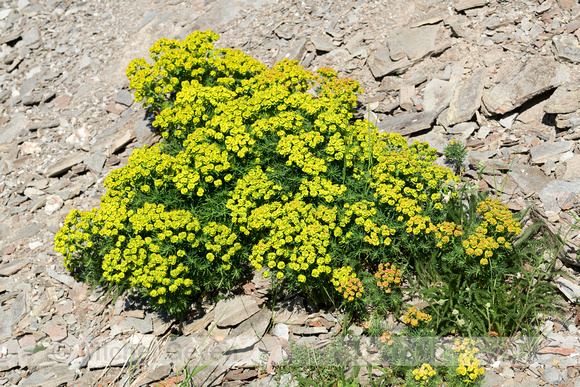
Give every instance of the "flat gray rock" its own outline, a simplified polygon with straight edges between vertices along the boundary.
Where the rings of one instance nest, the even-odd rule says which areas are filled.
[[[14,139],[18,136],[18,134],[26,128],[28,121],[24,114],[19,113],[14,115],[12,119],[7,123],[3,124],[0,128],[0,144],[10,143]]]
[[[548,185],[553,180],[547,176],[545,174],[541,169],[536,166],[531,166],[518,164],[514,164],[509,174],[509,175],[518,185],[525,195],[537,193]]]
[[[22,316],[26,314],[27,310],[26,306],[26,302],[24,293],[19,293],[8,309],[0,310],[0,338],[11,335],[13,325],[19,321]]]
[[[266,332],[266,330],[270,324],[272,314],[269,309],[264,309],[243,322],[238,327],[234,328],[220,345],[229,349],[238,351],[246,349],[256,344],[263,336]]]
[[[574,303],[578,303],[580,300],[580,286],[563,277],[559,277],[555,282],[556,285],[569,300],[570,302]]]
[[[576,178],[568,181],[555,180],[550,182],[542,190],[538,192],[540,199],[544,206],[544,211],[551,211],[558,213],[562,210],[559,201],[567,198],[570,195],[578,197],[580,194],[580,178]]]
[[[315,335],[327,333],[329,331],[324,327],[313,327],[298,326],[294,327],[293,332],[296,335]]]
[[[47,274],[52,278],[64,284],[70,288],[72,289],[74,286],[76,282],[73,277],[69,276],[70,275],[60,274],[56,272],[56,271],[49,267],[47,267],[46,270]]]
[[[559,86],[546,102],[544,106],[544,112],[551,114],[563,114],[575,112],[576,110],[580,109],[580,90],[577,89],[573,90],[569,90],[567,87]]]
[[[134,362],[139,359],[140,354],[143,352],[143,348],[140,346],[136,348],[132,348],[131,343],[126,340],[114,340],[109,343],[95,352],[90,358],[87,365],[90,370],[102,368],[109,366],[114,367],[122,366],[132,359]]]
[[[26,260],[17,260],[10,262],[7,264],[0,266],[0,276],[10,276],[16,273],[28,265],[30,262]]]
[[[557,87],[568,80],[570,74],[565,65],[561,64],[550,58],[535,56],[506,74],[500,82],[491,88],[484,91],[482,99],[485,108],[484,113],[488,115],[504,114],[517,108],[534,97]]]
[[[42,368],[28,376],[20,385],[22,387],[35,387],[39,386],[48,387],[55,387],[72,382],[76,376],[75,370],[69,370],[68,365],[57,365],[46,368]]]
[[[19,363],[17,357],[10,357],[6,358],[3,358],[0,362],[0,372],[4,372],[18,367]]]
[[[50,166],[46,174],[47,177],[57,177],[61,176],[70,170],[74,166],[83,162],[87,157],[86,153],[82,152],[77,152],[67,156]]]
[[[486,6],[488,2],[488,0],[459,0],[455,5],[455,10],[459,12],[474,8]]]
[[[215,310],[215,319],[219,328],[235,326],[246,320],[261,310],[260,309],[254,297],[246,295],[238,296],[231,299],[221,300],[217,303]]]
[[[84,163],[89,169],[97,174],[100,174],[107,159],[107,156],[99,152],[95,152],[88,157],[84,160]]]
[[[391,133],[395,132],[405,136],[431,127],[438,113],[430,110],[425,112],[399,115],[397,116],[389,117],[378,123],[377,127],[380,132]]]
[[[324,35],[316,35],[311,37],[310,38],[310,39],[312,43],[315,47],[317,51],[325,52],[329,52],[336,48],[336,47],[332,42],[330,38]]]
[[[126,318],[126,322],[131,326],[136,329],[139,333],[143,334],[147,334],[153,332],[153,324],[152,319],[150,315],[148,315],[144,317],[146,318],[140,319],[142,318],[128,317]]]
[[[118,91],[115,97],[115,102],[126,106],[129,107],[133,104],[134,101],[132,93],[127,90],[122,90]]]
[[[559,35],[554,37],[552,41],[553,45],[553,50],[556,57],[561,60],[573,63],[580,63],[580,43],[577,38],[573,35]]]
[[[449,106],[455,88],[455,84],[451,82],[438,79],[432,79],[425,87],[423,101],[423,107],[425,111],[433,111],[440,112]]]
[[[566,168],[561,180],[569,180],[577,178],[580,178],[580,155],[576,154],[571,158],[563,162]]]
[[[439,29],[439,25],[427,25],[417,28],[402,28],[395,31],[387,38],[387,44],[391,54],[391,58],[397,58],[402,52],[412,61],[417,61],[429,55],[434,52],[436,40]]]
[[[541,164],[546,162],[550,160],[554,162],[558,161],[561,155],[569,151],[573,150],[575,145],[574,141],[560,141],[556,142],[546,142],[530,149],[531,157],[531,162],[534,164]]]
[[[480,106],[483,90],[483,84],[485,73],[485,68],[480,68],[474,72],[471,76],[464,80],[463,80],[456,86],[447,111],[447,124],[452,125],[470,120]]]
[[[390,53],[387,48],[383,48],[370,55],[367,62],[370,70],[375,78],[380,78],[390,74],[403,71],[410,67],[414,63],[405,58],[397,61],[391,60]]]

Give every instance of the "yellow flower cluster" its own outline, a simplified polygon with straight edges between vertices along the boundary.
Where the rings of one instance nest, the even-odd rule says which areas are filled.
[[[391,292],[391,285],[396,286],[400,285],[402,272],[393,264],[385,263],[387,264],[380,263],[377,271],[375,274],[375,278],[377,281],[377,285],[380,289],[384,290],[387,294]]]
[[[414,375],[416,381],[419,381],[421,386],[427,385],[430,379],[434,376],[435,376],[436,372],[429,364],[423,363],[420,368],[412,370],[412,374]]]
[[[419,310],[415,307],[411,306],[403,317],[402,320],[404,323],[409,324],[414,327],[418,326],[420,322],[428,322],[432,320],[432,316]]]
[[[484,201],[479,203],[477,207],[477,212],[482,214],[485,220],[475,229],[476,233],[470,236],[463,242],[463,246],[467,255],[479,259],[479,263],[483,266],[487,265],[497,249],[503,248],[507,249],[511,249],[511,243],[506,240],[521,233],[521,228],[519,223],[513,219],[511,212],[497,199],[488,198]]]
[[[357,298],[361,297],[364,291],[361,281],[357,277],[353,270],[350,266],[338,268],[333,270],[333,275],[331,281],[337,291],[343,295],[343,297],[349,301],[353,301],[356,297]]]
[[[455,345],[452,349],[457,353],[459,353],[458,361],[459,365],[456,370],[457,375],[464,377],[463,381],[467,384],[474,384],[480,376],[485,373],[485,368],[480,367],[481,361],[474,356],[480,350],[475,346],[475,342],[471,339],[466,338],[462,340],[458,339],[455,341]]]

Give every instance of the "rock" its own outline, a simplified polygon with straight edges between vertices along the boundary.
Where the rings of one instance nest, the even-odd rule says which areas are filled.
[[[0,276],[11,276],[15,274],[25,267],[31,263],[27,260],[17,260],[13,261],[8,263],[8,264],[0,266]]]
[[[433,53],[437,36],[439,29],[439,25],[428,25],[417,28],[404,28],[394,31],[387,39],[387,44],[390,51],[390,55],[391,59],[398,58],[400,53],[404,53],[407,58],[412,61],[417,61]]]
[[[367,62],[372,74],[375,78],[381,78],[387,75],[397,72],[401,72],[405,70],[411,66],[412,62],[407,59],[403,59],[395,62],[391,60],[390,53],[387,48],[382,48],[377,51],[370,56]]]
[[[532,57],[512,71],[506,74],[500,82],[491,88],[484,91],[482,101],[485,107],[484,113],[488,115],[503,114],[510,112],[535,96],[557,87],[569,78],[569,71],[565,66],[556,62],[552,59],[540,57]]]
[[[310,37],[310,39],[312,43],[315,47],[317,51],[324,52],[329,52],[336,48],[336,46],[332,44],[332,42],[327,36],[323,35],[317,35]]]
[[[205,329],[214,319],[215,311],[213,310],[203,315],[201,318],[195,318],[191,320],[186,321],[181,324],[181,331],[183,335],[189,335],[201,329]]]
[[[559,277],[555,282],[556,285],[569,301],[575,304],[580,301],[580,286],[563,277]]]
[[[455,5],[454,7],[457,12],[459,12],[474,8],[481,7],[482,7],[488,4],[488,0],[459,0]]]
[[[306,45],[307,41],[305,37],[294,41],[289,44],[291,44],[288,50],[282,52],[277,58],[276,63],[284,59],[295,60],[301,61],[304,56],[306,52]]]
[[[71,276],[57,273],[56,271],[49,267],[47,267],[46,270],[47,274],[52,278],[66,285],[67,286],[72,289],[75,285],[76,281]]]
[[[561,372],[558,368],[551,366],[547,366],[544,373],[541,378],[546,382],[550,384],[557,384],[563,382],[565,379],[564,375]]]
[[[565,61],[573,63],[580,63],[580,43],[576,37],[572,35],[557,35],[552,39],[554,55],[559,59]]]
[[[537,193],[548,185],[553,180],[544,174],[541,169],[535,166],[530,166],[518,164],[515,164],[510,172],[510,176],[518,185],[523,192],[524,195],[528,195]]]
[[[5,359],[4,358],[0,358],[0,372],[4,372],[18,367],[19,363],[18,362],[18,358],[16,357],[9,357]]]
[[[107,159],[107,156],[99,152],[97,152],[92,154],[84,160],[84,164],[92,171],[97,174],[100,174]]]
[[[70,155],[53,164],[53,165],[49,167],[46,173],[46,177],[58,177],[64,174],[74,166],[84,161],[86,157],[85,153],[78,152]]]
[[[389,117],[378,123],[377,126],[380,132],[390,133],[394,132],[399,133],[404,136],[430,128],[434,121],[437,115],[437,112],[431,111],[426,111],[424,112],[407,114]]]
[[[127,323],[134,328],[141,334],[145,334],[153,332],[153,326],[152,319],[150,315],[147,315],[144,319],[131,317],[127,317],[126,320]]]
[[[49,367],[44,367],[33,373],[20,384],[21,387],[35,387],[39,386],[48,387],[55,387],[72,382],[75,378],[76,374],[73,370],[69,370],[67,365],[56,365]]]
[[[134,101],[133,96],[129,91],[125,90],[121,90],[119,91],[118,91],[115,97],[115,102],[126,106],[129,107],[133,104]]]
[[[466,140],[470,137],[473,132],[478,129],[477,123],[473,122],[464,122],[453,126],[447,129],[447,133],[455,135],[458,135],[460,139]]]
[[[512,126],[518,115],[518,112],[512,112],[514,113],[507,114],[499,120],[500,125],[505,128],[510,130]]]
[[[124,150],[126,146],[130,143],[135,140],[136,134],[134,130],[127,130],[116,138],[110,148],[110,155],[116,154]]]
[[[28,121],[24,114],[15,114],[12,118],[8,123],[3,125],[0,129],[0,144],[10,143],[14,139],[27,127]]]
[[[470,120],[480,106],[483,89],[483,84],[485,73],[484,67],[477,70],[469,77],[458,84],[455,89],[448,108],[446,117],[448,125],[452,125]]]
[[[540,199],[544,206],[544,211],[552,211],[558,214],[561,210],[559,202],[569,195],[573,195],[577,197],[580,195],[580,178],[576,178],[568,181],[555,180],[548,183],[543,189],[538,192]]]
[[[60,196],[56,195],[49,195],[46,197],[45,214],[50,215],[57,211],[64,205],[64,201],[63,200]]]
[[[415,87],[412,85],[406,85],[402,87],[401,88],[399,92],[399,106],[404,110],[411,112],[413,109],[414,104],[412,100],[415,94]]]
[[[228,336],[220,344],[220,348],[225,348],[238,351],[246,349],[253,346],[262,338],[270,324],[272,314],[270,310],[266,309],[262,309],[262,310],[243,322],[237,327],[232,330]]]
[[[554,162],[558,161],[561,155],[565,153],[574,149],[575,145],[574,141],[560,141],[556,142],[546,142],[530,149],[531,157],[531,162],[534,164],[540,164],[544,163],[549,160],[554,161]]]
[[[423,107],[425,111],[431,111],[440,112],[449,106],[455,87],[455,86],[452,82],[436,79],[434,79],[425,86],[423,102]]]
[[[283,323],[277,323],[273,328],[271,332],[271,334],[279,338],[282,338],[289,342],[289,330],[288,325],[287,325]]]
[[[580,155],[575,154],[572,158],[565,160],[563,164],[565,165],[565,171],[560,179],[563,180],[569,180],[573,179],[580,178]]]
[[[260,310],[253,296],[241,295],[243,296],[238,296],[231,299],[221,300],[217,303],[215,310],[215,317],[218,327],[226,327],[235,326],[246,320]]]
[[[67,338],[68,334],[66,325],[58,324],[52,322],[48,322],[43,330],[43,331],[48,334],[52,342],[58,342],[63,340]]]
[[[571,113],[575,111],[580,109],[580,90],[577,89],[573,90],[569,90],[565,87],[559,86],[546,102],[544,106],[544,112],[551,114],[562,114]]]
[[[132,348],[131,344],[126,340],[114,340],[112,341],[96,351],[90,358],[87,365],[88,369],[90,370],[102,368],[110,366],[111,367],[123,366],[131,360],[134,364],[138,360],[140,355],[143,351],[143,347]]]
[[[26,314],[27,310],[26,305],[26,298],[23,293],[19,293],[13,302],[8,309],[4,307],[4,311],[0,315],[0,338],[6,336],[10,336],[12,333],[12,326],[19,321],[22,316]]]

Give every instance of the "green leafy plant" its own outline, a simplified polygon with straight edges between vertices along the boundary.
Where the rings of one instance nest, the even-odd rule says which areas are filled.
[[[467,155],[467,150],[465,144],[458,140],[453,139],[445,147],[443,152],[447,162],[454,168],[457,173],[461,173],[463,170],[463,164]]]

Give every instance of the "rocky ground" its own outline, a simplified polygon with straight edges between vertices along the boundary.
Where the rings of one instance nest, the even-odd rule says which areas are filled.
[[[575,0],[414,0],[349,1],[345,0],[190,0],[91,0],[0,0],[0,283],[0,386],[82,386],[112,384],[139,386],[165,380],[177,382],[182,363],[196,350],[191,364],[212,358],[217,360],[194,378],[201,385],[279,385],[271,375],[271,364],[287,356],[289,339],[322,343],[340,329],[340,313],[315,313],[299,298],[280,303],[274,313],[262,308],[270,294],[268,284],[256,279],[244,287],[244,294],[215,305],[197,305],[199,313],[182,325],[122,297],[115,300],[100,290],[92,291],[69,276],[54,249],[53,239],[68,212],[74,208],[86,210],[98,205],[107,173],[125,163],[132,149],[158,140],[142,107],[134,102],[123,71],[132,58],[146,57],[148,48],[160,37],[183,38],[196,29],[212,29],[222,35],[217,45],[241,49],[270,66],[284,58],[297,59],[307,68],[331,67],[361,82],[366,92],[360,96],[360,115],[375,121],[381,130],[399,132],[412,139],[425,140],[441,151],[452,138],[463,140],[470,149],[466,175],[477,178],[478,165],[486,165],[480,187],[499,191],[498,180],[508,176],[499,195],[515,211],[534,203],[533,217],[545,219],[553,232],[568,232],[578,211],[580,186],[580,4]],[[488,386],[558,384],[567,386],[580,385],[580,345],[572,303],[568,320],[544,323],[543,350],[531,361],[516,363],[502,359],[487,363],[486,382]],[[572,230],[560,257],[565,269],[578,280],[576,247],[580,242],[580,232]],[[580,296],[578,281],[559,278],[557,284],[571,301]],[[233,345],[237,350],[220,355]]]

